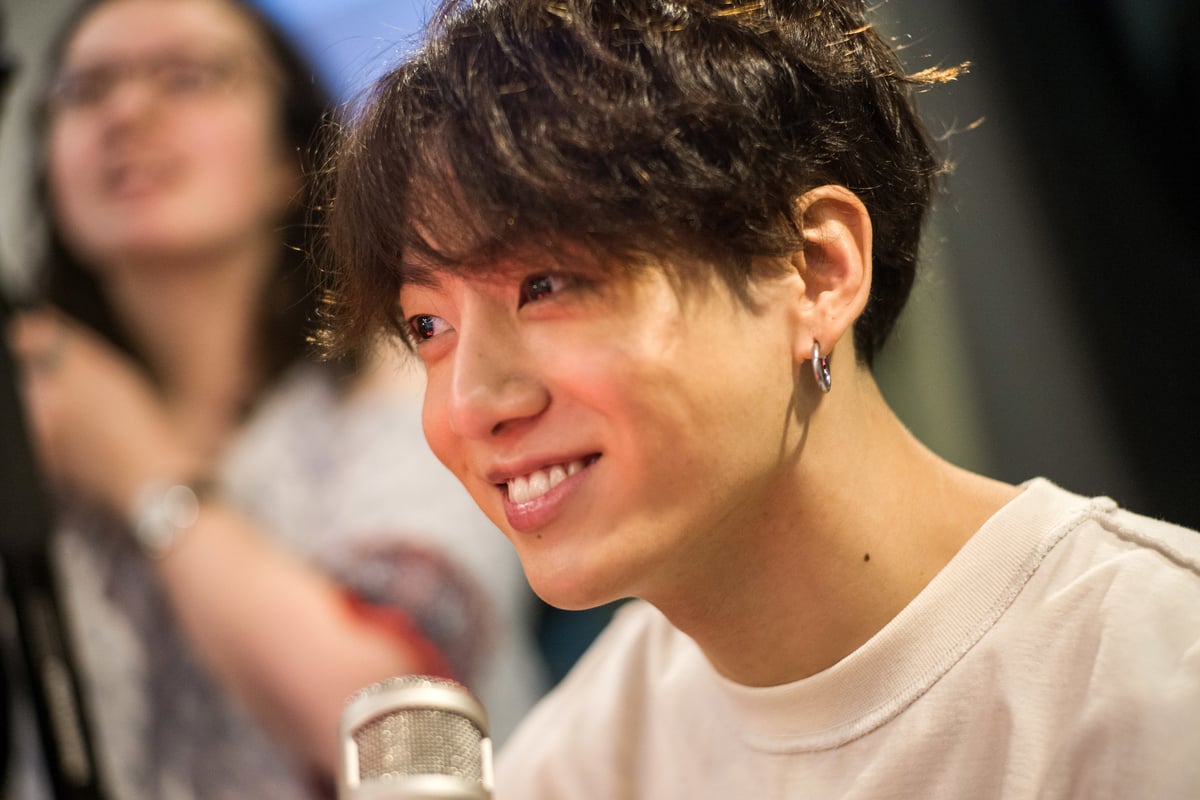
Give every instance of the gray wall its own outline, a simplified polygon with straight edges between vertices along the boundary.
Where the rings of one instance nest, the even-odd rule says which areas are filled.
[[[73,4],[70,0],[0,0],[7,27],[6,48],[18,61],[18,74],[9,92],[0,124],[0,276],[5,286],[24,285],[31,257],[29,229],[34,222],[29,211],[27,200],[32,171],[32,157],[30,151],[29,110],[35,85],[39,84],[45,44]]]

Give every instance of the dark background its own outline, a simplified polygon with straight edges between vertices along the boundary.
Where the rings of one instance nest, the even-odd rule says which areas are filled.
[[[945,145],[955,165],[928,241],[962,336],[965,378],[974,388],[984,470],[1013,482],[1041,473],[1080,493],[1107,493],[1136,510],[1200,528],[1200,471],[1196,464],[1200,394],[1194,333],[1200,301],[1198,209],[1200,65],[1195,37],[1200,29],[1200,5],[1191,0],[954,0],[903,0],[882,6],[885,18],[899,19],[913,38],[904,52],[912,67],[929,66],[924,54],[947,64],[970,59],[972,71],[946,91],[934,91],[921,99],[934,132],[982,121],[976,129],[951,135]]]

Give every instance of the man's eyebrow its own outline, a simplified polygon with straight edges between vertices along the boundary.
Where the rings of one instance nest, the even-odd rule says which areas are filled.
[[[441,282],[441,275],[448,268],[444,265],[432,264],[428,262],[412,260],[400,260],[397,266],[397,270],[402,284],[418,286],[426,288],[436,288]]]

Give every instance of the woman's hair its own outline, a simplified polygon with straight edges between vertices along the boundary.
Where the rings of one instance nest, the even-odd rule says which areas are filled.
[[[262,299],[260,341],[268,380],[307,353],[320,295],[318,274],[310,263],[312,231],[318,228],[311,177],[316,168],[318,135],[328,121],[329,99],[314,70],[280,31],[262,12],[243,0],[222,0],[238,10],[256,34],[279,77],[280,128],[288,146],[297,152],[305,185],[285,220],[281,220],[279,257],[275,275]],[[97,331],[140,362],[114,311],[105,298],[95,274],[67,246],[50,200],[44,154],[50,122],[48,103],[44,100],[35,118],[38,145],[43,148],[35,195],[46,226],[46,243],[40,278],[44,298]],[[85,0],[59,32],[50,51],[48,81],[55,81],[68,45],[89,14],[109,0]]]
[[[449,2],[438,11],[423,49],[378,82],[359,116],[343,132],[329,172],[328,247],[332,296],[325,341],[332,353],[353,345],[381,325],[402,325],[396,301],[401,284],[426,278],[415,264],[462,270],[499,252],[532,248],[550,255],[564,240],[583,244],[610,264],[643,254],[671,264],[682,254],[711,264],[736,292],[744,289],[754,266],[804,247],[795,202],[806,190],[828,183],[843,184],[862,197],[874,227],[874,276],[870,302],[854,329],[857,352],[868,365],[892,328],[913,284],[922,223],[940,165],[912,103],[913,88],[953,77],[954,69],[906,74],[893,51],[869,23],[864,0],[481,0],[471,5]]]

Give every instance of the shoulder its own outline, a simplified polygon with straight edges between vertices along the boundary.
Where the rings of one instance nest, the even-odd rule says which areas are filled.
[[[1004,629],[1023,642],[1037,671],[1070,678],[1055,702],[1076,698],[1079,707],[1092,710],[1085,720],[1128,732],[1140,728],[1148,733],[1170,719],[1185,723],[1171,708],[1200,708],[1200,532],[1125,510],[1108,498],[1081,498],[1045,483],[1040,488],[1045,508],[1054,510],[1045,516],[1052,546],[1007,615]]]
[[[1081,497],[1040,479],[1029,483],[1025,496],[1008,513],[1007,534],[1024,527],[1036,531],[1041,544],[1037,563],[1022,594],[1024,604],[1042,612],[1055,609],[1058,620],[1109,635],[1146,636],[1174,636],[1186,641],[1200,639],[1200,532],[1128,511],[1108,497]]]
[[[1062,532],[1061,541],[1056,534],[1052,557],[1057,564],[1067,568],[1060,577],[1073,581],[1107,585],[1126,583],[1141,586],[1142,603],[1155,600],[1154,586],[1170,584],[1176,593],[1157,598],[1167,602],[1182,602],[1185,596],[1200,592],[1200,532],[1159,519],[1129,511],[1107,497],[1083,498],[1042,481],[1041,494],[1050,521]]]
[[[1069,554],[1077,567],[1085,561],[1095,566],[1108,564],[1113,569],[1147,569],[1178,570],[1183,578],[1200,578],[1200,532],[1125,509],[1108,496],[1086,497],[1063,489],[1045,479],[1037,478],[1026,483],[1024,492],[1004,509],[989,523],[989,527],[1007,536],[1015,532],[1034,531],[1044,551],[1053,553],[1060,558]]]

